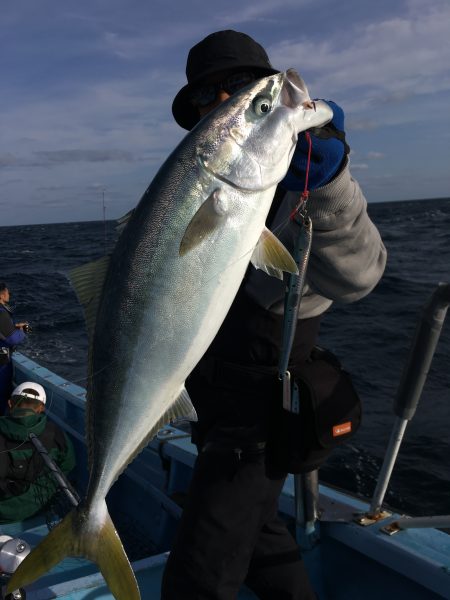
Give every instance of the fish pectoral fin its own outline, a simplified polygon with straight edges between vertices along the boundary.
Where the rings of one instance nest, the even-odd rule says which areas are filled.
[[[75,291],[79,301],[84,311],[86,325],[89,337],[91,338],[94,330],[98,307],[103,287],[110,261],[110,256],[105,256],[100,259],[81,266],[74,269],[69,272],[69,279]]]
[[[228,209],[228,204],[225,194],[219,189],[215,189],[200,207],[191,220],[187,227],[180,244],[179,251],[181,257],[194,248],[216,231],[221,228],[227,217]]]
[[[283,280],[283,271],[290,273],[298,274],[298,267],[292,256],[286,248],[267,227],[265,227],[255,248],[251,258],[251,262],[256,269],[261,269],[269,275],[276,277]]]
[[[183,386],[182,390],[172,406],[170,410],[172,415],[173,415],[170,420],[173,424],[183,421],[198,421],[197,413],[194,407],[187,391],[185,387]]]

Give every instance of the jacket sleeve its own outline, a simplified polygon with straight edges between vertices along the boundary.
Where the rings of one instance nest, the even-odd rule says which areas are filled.
[[[327,185],[310,193],[308,211],[313,223],[313,240],[308,275],[309,285],[313,291],[331,300],[343,303],[349,303],[360,299],[367,295],[379,281],[385,269],[387,253],[378,230],[367,214],[367,203],[358,184],[352,177],[347,165],[341,173]]]
[[[2,346],[13,347],[23,342],[26,338],[25,334],[20,328],[16,328],[9,314],[4,310],[0,310],[0,342]]]
[[[311,192],[308,201],[308,213],[313,223],[313,239],[300,313],[301,318],[308,318],[323,313],[333,302],[348,303],[361,299],[373,289],[383,274],[386,262],[386,250],[376,227],[367,214],[367,203],[358,184],[351,176],[347,162],[342,171],[328,184]],[[247,280],[246,291],[258,304],[277,313],[283,313],[285,283],[251,267]],[[276,215],[271,228],[291,253],[292,252],[299,227],[290,220],[289,216],[299,200],[299,192],[287,192]]]
[[[14,347],[22,343],[26,338],[25,333],[21,329],[15,328],[11,334],[0,339],[1,345],[9,347]]]

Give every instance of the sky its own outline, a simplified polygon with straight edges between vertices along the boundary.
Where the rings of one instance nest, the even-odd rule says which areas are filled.
[[[224,1],[187,0],[3,0],[0,19],[0,226],[94,220],[109,219],[118,218],[135,206],[155,174],[186,132],[175,123],[171,111],[172,98],[185,83],[185,66],[188,50],[211,32],[227,28],[245,32],[264,46],[275,68],[294,68],[302,75],[313,98],[332,99],[344,108],[346,136],[351,148],[351,173],[359,182],[369,202],[450,197],[450,0],[341,0],[230,0]]]

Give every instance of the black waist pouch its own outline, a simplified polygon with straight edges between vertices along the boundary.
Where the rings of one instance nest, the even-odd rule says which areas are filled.
[[[266,459],[269,467],[286,472],[299,473],[315,470],[326,460],[333,448],[345,442],[355,434],[361,423],[361,404],[360,399],[352,383],[350,375],[342,368],[337,358],[331,352],[315,347],[309,360],[296,367],[291,374],[293,398],[298,393],[298,414],[283,409],[281,394],[273,399],[271,407],[271,420]]]

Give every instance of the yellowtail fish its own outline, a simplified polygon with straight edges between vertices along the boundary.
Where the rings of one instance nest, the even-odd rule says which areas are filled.
[[[21,564],[8,585],[9,591],[26,586],[67,556],[82,556],[96,562],[116,600],[138,600],[140,595],[133,571],[108,513],[105,497],[118,476],[164,424],[178,418],[195,418],[195,412],[185,388],[185,381],[212,341],[226,316],[250,262],[271,275],[282,277],[282,271],[297,272],[296,264],[285,248],[265,226],[276,187],[288,170],[299,132],[331,121],[332,111],[325,102],[311,103],[306,86],[294,70],[288,70],[259,80],[235,94],[209,114],[186,136],[162,166],[135,209],[128,217],[111,257],[74,270],[71,278],[85,312],[90,341],[87,401],[87,438],[90,476],[86,496],[80,505],[65,517]]]

